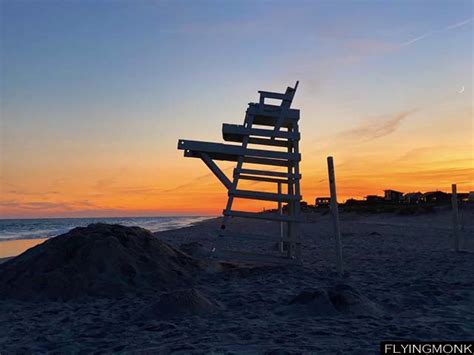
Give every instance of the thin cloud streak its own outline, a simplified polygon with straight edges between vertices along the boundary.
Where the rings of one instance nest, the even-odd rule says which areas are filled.
[[[464,21],[445,27],[447,28],[444,29],[448,30],[460,27],[465,25],[473,21],[474,18],[469,18],[471,19],[468,19]]]
[[[212,172],[207,174],[199,176],[188,182],[184,184],[171,188],[172,189],[163,190],[164,193],[174,192],[181,189],[187,188],[191,186],[195,186],[196,183],[203,180],[207,180],[211,177],[214,177],[214,174]],[[220,169],[224,172],[226,172],[232,169],[234,169],[234,166],[230,166],[228,167]],[[213,184],[217,181],[212,181]]]
[[[401,47],[406,46],[408,46],[426,38],[430,37],[435,34],[461,27],[466,25],[470,23],[474,18],[470,18],[470,19],[465,20],[448,26],[440,30],[431,31],[414,38],[400,44]]]
[[[417,42],[430,36],[439,31],[431,31],[433,32],[429,32],[417,37],[405,42],[400,44],[400,46],[407,46]]]
[[[54,210],[73,210],[79,208],[98,208],[97,205],[87,200],[67,202],[57,202],[39,201],[35,201],[23,202],[15,200],[10,200],[6,201],[0,201],[0,208],[12,208],[26,210],[39,210],[43,211]]]
[[[418,109],[410,109],[412,110],[403,111],[392,115],[387,119],[383,119],[383,116],[375,119],[372,119],[360,126],[355,128],[344,131],[339,134],[339,137],[345,139],[360,139],[365,142],[369,141],[386,136],[392,133],[397,130],[401,123],[409,116],[418,111]]]

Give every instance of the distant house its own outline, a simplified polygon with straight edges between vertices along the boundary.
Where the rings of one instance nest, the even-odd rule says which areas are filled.
[[[348,199],[345,203],[345,205],[350,206],[361,205],[365,204],[366,201],[354,199],[355,198],[352,198]]]
[[[412,204],[419,204],[422,200],[423,194],[420,192],[410,192],[412,193],[408,193],[403,196],[403,200],[405,203]]]
[[[328,207],[330,203],[330,197],[317,197],[315,201],[315,206],[318,207]]]
[[[474,191],[470,191],[472,192],[469,192],[468,198],[468,202],[474,203]]]
[[[424,193],[422,198],[423,202],[430,203],[437,203],[435,204],[442,203],[446,203],[450,202],[450,198],[451,198],[450,194],[440,191],[430,191],[432,192],[428,192]]]
[[[376,195],[367,195],[366,197],[366,201],[369,203],[376,203],[383,202],[385,201],[384,197]]]
[[[458,201],[463,202],[469,202],[469,193],[457,193],[457,195]]]
[[[403,194],[404,193],[394,190],[384,190],[384,198],[386,201],[395,202],[399,202],[402,200]]]

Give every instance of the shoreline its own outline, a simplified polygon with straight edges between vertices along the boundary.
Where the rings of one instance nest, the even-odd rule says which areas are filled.
[[[364,214],[347,212],[342,211],[340,214],[341,222],[347,222],[377,226],[396,227],[403,227],[419,229],[429,229],[447,233],[451,232],[451,215],[449,210],[442,209],[435,212],[416,215],[405,216],[392,213],[368,213]],[[53,238],[64,233],[60,233],[51,236],[17,239],[10,239],[0,240],[0,263],[6,258],[16,257],[28,249],[33,247],[51,238]],[[164,233],[184,230],[190,228],[215,221],[220,219],[220,216],[179,216],[185,218],[202,218],[202,220],[191,222],[186,225],[173,227],[173,228],[155,231],[150,230],[146,226],[134,225],[151,231],[155,236]],[[473,212],[466,210],[461,210],[460,217],[460,228],[462,232],[471,233],[474,231],[474,225],[469,225],[468,216],[464,217],[464,212],[468,215]],[[314,223],[321,218],[325,218],[327,213],[323,210],[318,212],[304,213],[305,219],[304,223]],[[124,219],[131,218],[146,218],[144,217],[124,217]],[[74,226],[69,229],[72,229],[81,226]],[[112,220],[116,217],[108,217]]]
[[[13,239],[8,239],[0,240],[0,263],[6,261],[5,258],[10,258],[15,257],[26,251],[26,250],[44,242],[49,239],[67,232],[57,232],[59,233],[51,236],[40,236],[31,238]],[[173,228],[155,231],[151,233],[158,233],[173,230],[181,230],[179,229],[190,227],[203,222],[218,218],[214,216],[177,216],[184,218],[202,218],[201,220],[192,222],[186,225],[173,227]],[[146,218],[161,218],[159,217],[123,217],[123,219]],[[148,229],[137,224],[136,226],[146,229]],[[68,230],[72,229],[81,226],[74,226]],[[110,219],[117,219],[114,217],[107,217]],[[165,216],[164,218],[174,218]],[[51,220],[47,218],[43,220]],[[75,218],[80,220],[83,218]]]
[[[44,238],[24,239],[20,239],[8,240],[0,241],[0,263],[6,261],[5,259],[11,258],[19,255],[25,251],[37,245],[42,243],[51,237],[46,237]]]

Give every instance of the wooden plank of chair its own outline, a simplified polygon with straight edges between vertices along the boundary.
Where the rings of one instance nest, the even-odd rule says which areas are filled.
[[[247,190],[228,190],[228,195],[240,198],[260,200],[271,201],[280,201],[284,202],[297,201],[301,200],[301,196],[299,196],[288,194],[281,194],[268,192],[264,192]]]
[[[257,219],[266,220],[276,221],[291,222],[296,222],[298,221],[295,217],[286,215],[280,215],[277,213],[266,213],[252,212],[233,210],[223,210],[223,215],[226,216],[245,218]]]
[[[218,143],[184,140],[178,140],[178,150],[193,151],[203,153],[208,153],[212,159],[212,154],[219,155],[217,154],[234,155],[237,157],[254,157],[274,159],[279,159],[289,161],[299,161],[301,157],[300,154],[291,153],[274,151],[259,149],[255,149],[245,148],[241,146]]]
[[[248,169],[241,169],[241,173],[244,174],[259,175],[266,176],[281,177],[293,179],[299,179],[301,178],[301,174],[297,175],[293,174],[290,174],[286,172],[268,171],[264,170]]]
[[[246,180],[257,181],[262,182],[277,183],[281,183],[285,184],[288,183],[288,179],[274,178],[258,176],[242,175],[241,176],[240,174],[239,179]]]

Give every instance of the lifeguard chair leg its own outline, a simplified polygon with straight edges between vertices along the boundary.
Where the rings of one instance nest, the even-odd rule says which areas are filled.
[[[238,159],[232,183],[229,189],[228,188],[229,192],[234,192],[237,188],[238,183],[244,159],[241,155]],[[244,126],[247,128],[251,128],[253,123],[253,115],[246,114],[244,121]],[[228,222],[229,216],[224,216],[222,222],[219,235],[223,236],[224,231]],[[231,210],[234,198],[235,197],[229,193],[228,200],[226,206],[226,210]],[[245,150],[247,147],[249,139],[248,135],[243,138],[242,142],[242,146]]]

